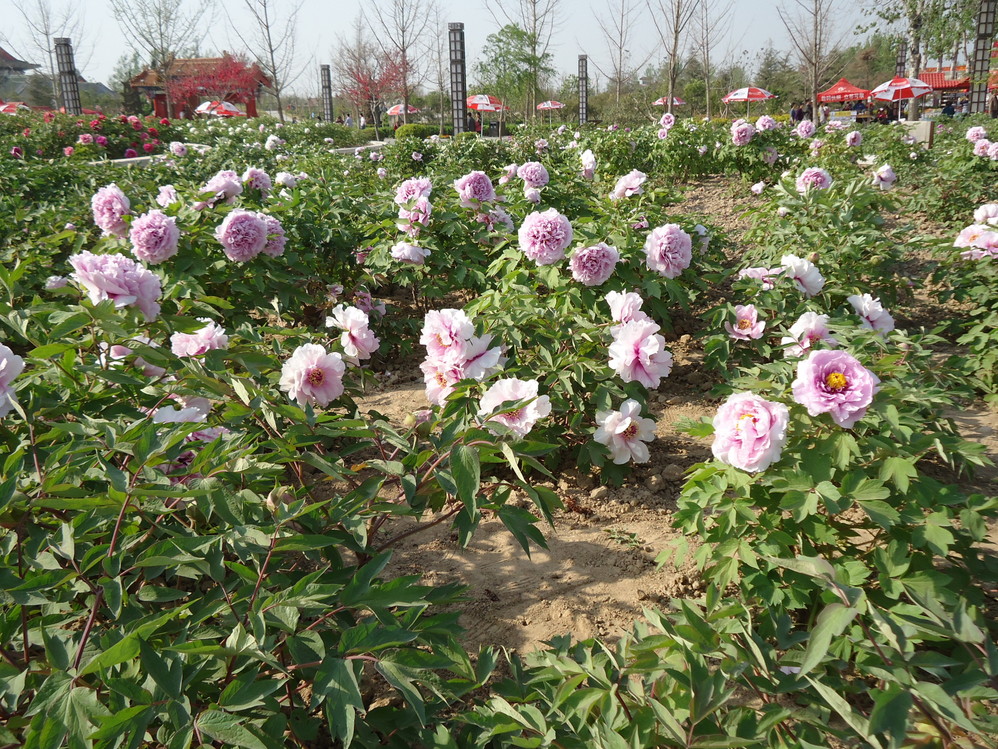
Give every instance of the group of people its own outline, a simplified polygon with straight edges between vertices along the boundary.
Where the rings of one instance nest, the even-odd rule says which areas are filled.
[[[831,115],[831,107],[827,104],[819,104],[816,109],[812,101],[808,100],[802,103],[796,101],[792,103],[789,113],[792,124],[796,124],[804,120],[808,120],[815,121],[815,115],[817,114],[818,122],[823,124],[827,122]]]
[[[345,118],[341,115],[337,116],[334,123],[348,127],[353,127],[354,123],[352,116],[348,113]],[[366,120],[365,115],[361,114],[358,121],[358,126],[361,130],[366,127]]]

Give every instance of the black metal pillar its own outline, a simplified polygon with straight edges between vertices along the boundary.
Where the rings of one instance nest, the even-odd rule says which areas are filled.
[[[902,39],[899,43],[896,57],[895,76],[898,77],[905,77],[907,72],[907,40]]]
[[[333,104],[330,65],[323,63],[320,67],[321,89],[321,95],[323,107],[323,115],[326,122],[333,122]]]
[[[467,100],[466,55],[465,42],[464,23],[448,23],[450,70],[451,106],[453,130],[455,135],[467,131]]]
[[[78,75],[75,65],[72,46],[70,38],[55,38],[54,41],[59,80],[63,106],[68,114],[81,115],[82,109],[79,92]]]
[[[587,121],[588,115],[588,59],[587,55],[579,55],[578,62],[578,84],[579,106],[579,123],[584,125]]]
[[[996,13],[998,13],[998,0],[981,0],[978,14],[977,31],[971,70],[970,113],[982,113],[987,111],[988,88],[990,63],[996,30]]]

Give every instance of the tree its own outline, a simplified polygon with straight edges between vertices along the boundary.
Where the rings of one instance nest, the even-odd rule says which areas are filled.
[[[401,88],[402,72],[398,63],[391,55],[383,53],[368,36],[364,23],[358,18],[355,23],[353,39],[340,39],[334,58],[334,66],[338,87],[358,112],[369,112],[371,122],[377,126],[380,122],[380,115],[387,96]]]
[[[295,72],[295,61],[298,15],[301,9],[303,0],[247,0],[241,0],[241,8],[244,9],[253,29],[245,36],[236,31],[244,46],[251,52],[259,68],[270,81],[268,88],[274,95],[279,119],[284,123],[285,117],[282,96],[287,86],[302,73],[300,68]],[[278,5],[284,12],[278,12]]]
[[[482,51],[482,57],[474,67],[477,82],[490,93],[498,97],[508,105],[515,102],[522,105],[525,112],[531,113],[535,97],[534,84],[538,75],[550,75],[554,73],[550,64],[551,54],[545,54],[539,59],[534,58],[530,51],[538,48],[529,32],[513,24],[508,24],[498,31],[488,36]]]
[[[759,61],[755,77],[756,84],[774,94],[781,100],[793,99],[800,94],[804,82],[799,71],[790,63],[791,53],[778,51],[773,45],[771,40],[758,56]]]
[[[595,58],[590,58],[595,67],[612,83],[615,107],[619,107],[625,87],[636,79],[637,72],[648,63],[652,55],[648,54],[638,62],[632,64],[630,48],[633,43],[633,34],[635,26],[640,19],[639,15],[641,7],[636,0],[615,0],[609,7],[609,17],[596,16],[597,22],[603,32],[610,62],[606,68],[601,67]]]
[[[211,26],[210,21],[213,10],[213,0],[188,3],[184,0],[108,0],[113,14],[119,25],[136,48],[146,55],[150,62],[150,67],[158,73],[162,81],[167,79],[167,70],[172,59],[183,49],[198,46]],[[173,110],[168,93],[167,108]],[[185,10],[185,5],[193,6],[192,10]]]
[[[791,4],[784,2],[778,6],[778,12],[781,20],[790,37],[791,44],[804,74],[807,95],[816,105],[818,92],[822,90],[832,59],[830,52],[841,41],[842,35],[834,38],[833,18],[836,8],[836,0],[789,0]]]
[[[702,76],[707,116],[711,117],[712,51],[718,39],[727,35],[730,26],[731,10],[733,0],[700,0],[694,23],[694,32],[696,39],[697,53],[699,58]]]
[[[169,99],[177,103],[184,103],[194,99],[223,100],[242,102],[254,96],[260,83],[261,72],[259,68],[226,53],[219,61],[206,62],[201,64],[192,72],[183,76],[169,79],[165,87]]]
[[[394,56],[398,71],[398,89],[403,105],[403,123],[408,121],[409,99],[417,85],[421,82],[425,70],[423,64],[427,54],[428,41],[432,33],[431,20],[435,14],[435,0],[376,0],[370,15],[365,14],[369,28],[383,54]]]
[[[685,49],[686,39],[684,35],[697,10],[698,0],[648,0],[648,6],[655,26],[659,34],[662,44],[668,56],[668,95],[667,111],[671,112],[676,91],[676,82],[682,67],[680,63]]]
[[[40,96],[36,101],[46,98],[50,100],[53,107],[60,107],[61,94],[56,60],[54,38],[67,37],[73,39],[75,44],[74,56],[78,61],[84,35],[84,20],[79,11],[80,7],[65,3],[61,8],[53,7],[51,0],[15,0],[14,5],[23,20],[28,33],[29,45],[45,62],[44,87],[48,89],[47,93],[41,89],[37,92]]]
[[[109,83],[110,88],[120,94],[122,110],[127,114],[140,115],[144,113],[144,99],[137,89],[133,88],[129,82],[144,69],[141,56],[137,51],[119,57]]]
[[[506,28],[512,25],[525,33],[524,41],[529,45],[525,51],[525,59],[528,66],[526,83],[527,93],[525,108],[531,117],[536,116],[537,96],[543,77],[550,74],[549,63],[551,56],[550,51],[553,32],[558,22],[561,0],[493,0],[486,5],[496,23]]]

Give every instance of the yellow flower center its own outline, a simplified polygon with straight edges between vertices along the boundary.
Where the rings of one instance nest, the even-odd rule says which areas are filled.
[[[636,423],[632,421],[630,425],[622,432],[621,436],[625,439],[629,440],[635,437],[638,431],[638,427]]]
[[[308,383],[314,386],[321,385],[324,381],[325,376],[323,370],[319,368],[314,368],[308,371],[306,378]]]
[[[837,391],[844,389],[848,385],[848,381],[845,375],[839,372],[830,372],[825,379],[826,385],[831,389]]]
[[[747,329],[751,327],[751,322],[746,318],[740,318],[737,323],[737,327],[739,330],[743,330]]]

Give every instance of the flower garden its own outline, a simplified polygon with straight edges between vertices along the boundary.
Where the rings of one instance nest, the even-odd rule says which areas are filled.
[[[991,120],[940,123],[927,150],[896,126],[790,128],[766,115],[752,122],[663,119],[645,128],[524,128],[513,138],[400,139],[367,151],[335,124],[86,122],[58,115],[1,122],[0,233],[0,746],[772,747],[974,747],[998,745],[998,579],[995,444],[970,440],[967,413],[994,430],[998,375],[998,126]],[[147,166],[112,163],[129,149],[155,156]]]

